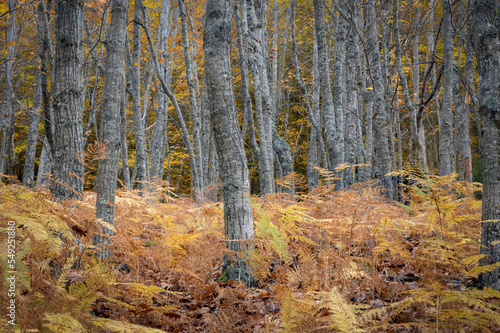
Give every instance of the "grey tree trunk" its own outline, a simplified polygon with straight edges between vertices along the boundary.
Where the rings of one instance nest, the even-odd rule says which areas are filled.
[[[310,143],[309,147],[307,171],[309,192],[319,185],[319,171],[313,167],[319,167],[320,163],[320,153],[319,144],[322,139],[322,133],[319,125],[320,117],[320,79],[318,59],[318,51],[316,35],[314,32],[313,43],[313,47],[312,90],[311,107],[309,111],[312,124],[310,138]],[[293,41],[295,46],[295,25],[293,22]],[[294,59],[298,58],[296,48],[294,46]],[[296,71],[299,71],[298,60],[296,60]]]
[[[45,137],[43,143],[42,151],[40,157],[36,183],[35,188],[38,188],[44,186],[50,186],[50,180],[48,176],[52,169],[52,159],[50,147],[47,137]]]
[[[201,113],[199,108],[195,90],[194,74],[193,72],[197,70],[192,65],[192,57],[190,47],[187,23],[186,12],[184,8],[184,0],[178,0],[182,31],[182,37],[184,52],[184,58],[186,70],[187,83],[188,87],[190,104],[190,111],[191,113],[193,126],[192,135],[194,143],[196,161],[195,166],[197,168],[196,172],[198,176],[198,187],[195,187],[194,191],[202,192],[203,180],[203,156],[201,136]]]
[[[39,50],[38,54],[40,59],[41,86],[42,92],[42,105],[44,121],[45,138],[44,139],[44,148],[49,150],[45,152],[51,156],[53,145],[53,134],[54,130],[53,117],[53,110],[51,98],[51,94],[48,88],[48,73],[54,70],[53,48],[50,36],[50,31],[48,23],[48,13],[44,1],[40,1],[37,10],[37,23]],[[40,174],[40,169],[37,178],[37,188],[39,185],[39,176],[51,171],[51,166],[47,171]],[[42,161],[40,157],[40,165]]]
[[[374,140],[373,151],[373,177],[382,181],[383,185],[386,189],[391,190],[391,180],[385,175],[391,171],[391,161],[388,138],[388,132],[390,124],[390,120],[386,112],[385,107],[384,89],[382,77],[380,58],[380,53],[375,7],[375,0],[367,0],[365,11],[365,16],[367,27],[367,49],[370,73],[372,84],[374,97],[373,104],[373,136]]]
[[[262,19],[258,14],[262,14],[259,10],[263,11],[266,9],[259,7],[268,5],[255,0],[242,1],[242,16],[243,36],[246,36],[246,47],[249,58],[254,88],[257,119],[257,127],[259,136],[260,152],[260,187],[262,195],[274,193],[273,150],[273,115],[272,100],[270,94],[269,81],[267,67],[264,56],[263,43],[266,39]]]
[[[410,132],[411,137],[410,154],[413,155],[416,164],[421,171],[428,173],[428,168],[426,155],[425,140],[421,116],[418,116],[418,110],[415,101],[418,97],[418,93],[420,78],[418,47],[418,34],[416,34],[414,42],[414,62],[413,91],[413,99],[410,95],[407,77],[403,69],[401,58],[402,56],[400,37],[399,18],[399,1],[395,0],[394,7],[394,28],[396,44],[396,66],[399,78],[401,83],[404,101],[406,106],[409,110],[411,119],[410,124]]]
[[[459,173],[459,180],[463,181],[472,182],[472,157],[471,148],[470,125],[470,113],[472,105],[472,97],[474,88],[473,85],[473,50],[470,44],[466,42],[465,49],[466,58],[465,69],[465,83],[463,89],[463,106],[461,110],[457,110],[457,116],[456,120],[457,128],[457,132],[461,135],[457,135],[458,143],[458,157],[459,163],[458,167]]]
[[[334,113],[335,117],[335,123],[333,152],[333,156],[330,156],[332,171],[345,161],[345,149],[344,126],[344,105],[342,98],[343,95],[346,91],[344,84],[344,70],[345,44],[345,38],[347,22],[342,15],[338,18],[337,28],[335,32],[335,58],[333,68],[333,73],[334,77],[333,82]],[[344,177],[347,170],[339,170],[337,173],[339,179],[334,181],[335,189],[340,190],[344,188]],[[341,4],[337,6],[339,11],[344,10],[346,5],[341,0]],[[325,125],[325,131],[334,130]],[[336,11],[333,15],[337,16]]]
[[[145,187],[146,177],[146,168],[147,160],[144,122],[142,118],[141,105],[141,86],[140,82],[141,68],[141,28],[140,23],[142,20],[141,10],[139,6],[139,2],[135,2],[135,9],[133,31],[133,40],[132,63],[128,65],[131,67],[131,90],[133,109],[133,117],[135,137],[135,146],[136,152],[135,167],[137,182],[137,187],[140,191]]]
[[[241,76],[241,87],[244,112],[243,119],[242,138],[245,139],[247,128],[249,129],[250,145],[255,156],[260,161],[260,149],[257,143],[255,133],[253,116],[252,101],[250,93],[249,75],[248,66],[249,66],[248,61],[247,51],[245,48],[245,43],[243,33],[243,23],[238,14],[238,2],[235,2],[234,17],[236,25],[237,37],[238,41],[239,61]],[[246,2],[245,4],[244,3],[246,9]],[[259,166],[260,169],[260,162]]]
[[[500,262],[500,210],[500,107],[499,80],[500,76],[499,51],[499,30],[495,24],[499,18],[494,0],[474,0],[471,5],[472,9],[470,27],[472,43],[475,50],[477,62],[477,69],[479,76],[479,88],[480,110],[482,122],[483,174],[483,190],[481,236],[481,253],[486,255],[486,259],[482,260],[482,264],[490,264]],[[481,281],[483,285],[500,291],[500,268],[481,275]]]
[[[122,167],[124,187],[131,189],[130,169],[129,165],[128,156],[127,129],[127,119],[126,115],[127,105],[127,98],[125,85],[123,84],[121,91],[121,107],[120,105],[121,127],[120,131],[121,143]],[[125,82],[125,78],[125,77],[121,79]]]
[[[248,247],[254,236],[252,216],[252,210],[247,197],[250,185],[245,153],[234,108],[233,90],[231,79],[230,56],[231,8],[232,1],[228,0],[207,0],[204,42],[206,89],[217,151],[219,156],[224,204],[225,233],[228,240],[227,245],[230,250],[240,252]],[[223,271],[227,278],[233,280],[241,280],[244,284],[249,285],[251,280],[249,267],[241,256],[232,255],[225,257]]]
[[[326,144],[330,157],[330,171],[335,167],[334,161],[335,151],[335,118],[333,98],[330,82],[330,77],[329,54],[328,45],[326,37],[325,17],[324,6],[324,0],[314,0],[314,16],[315,28],[318,50],[318,60],[320,79],[320,88],[322,99],[322,108],[325,125],[325,134]]]
[[[106,52],[104,96],[101,113],[101,140],[106,146],[106,158],[99,160],[96,182],[97,197],[96,202],[96,218],[114,225],[114,207],[116,186],[118,177],[121,140],[121,114],[120,114],[122,91],[121,87],[124,83],[125,73],[125,45],[127,37],[128,0],[112,0],[111,22],[106,44]],[[94,243],[98,248],[97,257],[101,259],[112,255],[111,243],[108,236],[112,235],[112,231],[103,227],[100,234],[94,235]]]
[[[25,162],[23,174],[23,185],[32,188],[34,183],[36,151],[38,137],[38,130],[42,101],[41,76],[40,70],[35,73],[35,83],[33,101],[32,107],[29,116],[29,128],[25,158]]]
[[[443,103],[439,117],[439,175],[446,175],[455,172],[454,165],[453,124],[453,82],[454,62],[453,39],[451,6],[448,0],[443,0],[443,46],[444,50],[443,59]]]
[[[168,111],[168,103],[169,101],[165,94],[160,94],[158,102],[158,108],[156,109],[155,122],[151,139],[150,150],[151,167],[150,171],[151,181],[157,181],[163,179],[163,168],[161,167],[164,162],[167,136],[166,138]],[[172,13],[170,1],[162,1],[162,10],[160,15],[159,30],[160,40],[159,45],[161,50],[168,50],[168,39],[171,33],[170,25],[172,17]],[[160,68],[161,72],[166,76],[168,81],[168,76],[167,69],[169,61],[169,57],[173,55],[173,52],[168,53],[164,51],[161,53],[160,57],[162,61]]]
[[[84,146],[82,117],[83,113],[82,97],[83,67],[84,56],[83,51],[83,13],[84,1],[57,0],[56,5],[56,44],[55,51],[54,76],[52,80],[53,92],[54,125],[53,168],[53,179],[51,183],[51,191],[58,199],[79,198],[83,191],[83,179],[84,175],[83,154]]]
[[[345,162],[350,165],[356,164],[357,138],[358,102],[357,77],[357,60],[359,56],[357,45],[358,39],[356,28],[352,26],[348,29],[346,41],[346,53],[344,61],[344,69],[346,98],[345,125],[345,157]],[[355,168],[351,167],[346,169],[344,173],[344,185],[349,186],[355,182]],[[352,1],[351,14],[353,19],[357,17],[358,7],[358,1]],[[350,23],[354,25],[356,21]]]
[[[0,127],[2,140],[0,147],[0,182],[2,179],[1,174],[6,173],[10,173],[10,169],[12,160],[12,143],[14,131],[14,122],[15,118],[14,103],[13,73],[16,53],[17,32],[16,29],[16,13],[15,6],[16,0],[8,0],[7,4],[9,12],[9,22],[7,28],[6,37],[5,41],[7,46],[7,55],[5,63],[5,82],[0,113]]]

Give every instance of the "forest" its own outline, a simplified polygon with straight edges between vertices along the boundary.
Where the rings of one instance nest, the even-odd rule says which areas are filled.
[[[500,0],[473,0],[1,0],[0,5],[0,266],[0,332],[500,332]]]

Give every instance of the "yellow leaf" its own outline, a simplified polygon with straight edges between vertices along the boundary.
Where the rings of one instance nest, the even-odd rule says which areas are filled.
[[[135,62],[134,65],[135,66],[139,66],[140,65],[139,62]]]
[[[12,41],[8,43],[7,46],[8,47],[14,46],[16,43],[17,42]]]

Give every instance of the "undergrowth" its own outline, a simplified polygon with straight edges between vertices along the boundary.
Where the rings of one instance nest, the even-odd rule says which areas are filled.
[[[16,221],[18,288],[15,331],[56,332],[337,332],[500,332],[500,292],[479,287],[477,277],[483,272],[499,266],[479,267],[481,256],[479,248],[481,202],[473,197],[479,185],[456,182],[451,176],[418,178],[409,174],[403,174],[413,184],[403,188],[406,204],[390,202],[367,184],[354,185],[349,191],[333,191],[324,185],[307,195],[277,195],[251,199],[254,213],[256,235],[253,250],[244,254],[260,287],[248,288],[235,282],[219,283],[225,247],[222,203],[209,203],[199,206],[186,199],[174,199],[158,189],[152,189],[143,196],[134,191],[117,191],[113,259],[100,263],[93,256],[92,235],[101,228],[95,217],[95,193],[85,193],[82,201],[55,202],[45,190],[32,191],[20,185],[0,185],[0,220],[2,272],[7,272],[7,222]],[[7,282],[2,278],[0,299],[4,305],[7,301]],[[2,305],[0,326],[8,327]]]

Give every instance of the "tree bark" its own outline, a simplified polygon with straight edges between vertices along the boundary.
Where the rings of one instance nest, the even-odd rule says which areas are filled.
[[[23,185],[32,188],[34,183],[36,151],[38,136],[38,130],[42,101],[41,78],[41,73],[37,70],[35,77],[35,83],[33,101],[32,107],[29,116],[29,128],[26,152],[25,155],[25,162],[23,174]]]
[[[204,42],[206,88],[213,127],[215,141],[219,158],[222,183],[222,189],[224,204],[225,233],[228,240],[227,245],[230,250],[240,252],[248,247],[248,242],[252,241],[254,236],[252,217],[252,210],[247,198],[250,184],[245,153],[234,108],[233,91],[231,79],[230,58],[231,0],[207,0]],[[228,279],[234,279],[241,280],[244,284],[249,285],[251,280],[249,267],[242,257],[233,255],[226,255],[223,270]]]
[[[104,98],[101,113],[101,142],[106,145],[106,158],[99,160],[96,182],[97,197],[96,202],[96,218],[114,225],[114,207],[116,186],[118,177],[121,140],[121,117],[120,113],[123,81],[125,77],[125,45],[127,37],[128,0],[112,0],[111,22],[106,44],[106,52]],[[103,259],[112,254],[111,244],[108,236],[112,236],[112,231],[106,228],[101,228],[101,234],[94,235],[94,245],[98,245],[97,257]]]
[[[55,53],[54,76],[52,82],[53,90],[54,127],[53,168],[53,179],[51,183],[51,191],[59,200],[80,198],[83,191],[83,179],[84,175],[83,154],[84,145],[83,136],[83,123],[82,119],[83,113],[82,97],[83,67],[84,56],[83,51],[83,13],[84,1],[58,0],[56,4],[56,42]]]
[[[472,43],[475,49],[479,79],[479,91],[480,111],[482,122],[483,174],[483,188],[481,238],[481,252],[487,257],[480,263],[489,264],[500,262],[500,244],[491,244],[500,241],[500,130],[500,99],[499,86],[500,81],[499,46],[499,32],[495,23],[499,19],[494,0],[474,0],[472,4],[470,27]],[[483,285],[500,291],[500,268],[481,275],[481,281]]]
[[[346,94],[345,129],[345,154],[344,158],[346,163],[351,166],[356,164],[356,154],[357,146],[356,142],[357,136],[358,98],[357,81],[357,60],[359,56],[357,45],[358,43],[358,38],[354,24],[356,24],[354,20],[351,21],[352,26],[348,29],[346,41],[346,53],[344,63],[345,88]],[[355,180],[355,167],[350,167],[345,170],[344,175],[344,186],[349,186],[353,184]],[[357,0],[351,2],[352,6],[351,11],[351,19],[355,18],[359,9]]]
[[[418,33],[415,37],[413,51],[414,64],[413,89],[413,97],[410,96],[407,77],[403,69],[401,57],[402,57],[400,32],[399,23],[399,1],[396,0],[394,4],[394,26],[396,49],[396,66],[402,89],[404,101],[406,106],[409,110],[411,119],[410,124],[410,153],[414,159],[419,169],[428,174],[428,168],[426,155],[425,142],[422,120],[418,115],[418,110],[416,106],[415,101],[418,97],[420,77],[418,47]],[[397,140],[401,140],[399,136]]]
[[[388,138],[388,131],[390,124],[390,120],[386,112],[385,107],[384,89],[382,77],[380,58],[380,51],[376,19],[375,0],[367,0],[365,11],[365,16],[367,27],[367,46],[370,74],[372,82],[374,100],[373,101],[373,136],[374,140],[373,151],[373,178],[381,180],[384,187],[391,191],[391,178],[386,176],[391,170],[391,162]]]
[[[335,118],[333,98],[332,92],[330,86],[330,77],[329,54],[328,45],[326,35],[325,19],[324,4],[324,0],[314,0],[314,20],[316,36],[318,48],[318,60],[320,79],[320,88],[322,99],[322,109],[325,122],[325,137],[330,159],[330,171],[335,167],[334,155],[335,157]]]
[[[470,125],[470,114],[472,103],[473,78],[472,79],[473,71],[473,51],[471,46],[468,42],[465,46],[466,61],[465,66],[465,83],[463,86],[463,101],[462,108],[457,110],[456,120],[457,132],[461,135],[457,135],[458,145],[458,159],[459,163],[458,167],[459,173],[459,180],[462,181],[472,182],[472,157],[471,148]],[[458,79],[455,88],[458,89]]]
[[[14,132],[14,123],[15,117],[14,102],[13,74],[17,47],[16,14],[15,5],[17,0],[8,0],[7,4],[9,12],[9,18],[6,35],[7,56],[5,63],[5,82],[0,113],[0,127],[2,140],[0,147],[0,182],[3,178],[1,174],[11,172],[12,154],[12,143]]]
[[[246,42],[247,53],[249,57],[254,89],[260,150],[260,187],[262,195],[274,193],[273,152],[273,115],[272,100],[270,94],[269,81],[267,67],[265,61],[262,41],[266,38],[264,32],[264,28],[262,18],[257,14],[262,14],[258,9],[266,10],[258,6],[264,6],[267,5],[256,0],[242,1],[242,15],[243,35],[247,37]]]
[[[52,157],[49,143],[47,137],[44,137],[42,150],[40,157],[36,183],[34,188],[39,188],[43,186],[50,186],[50,180],[48,176],[52,169]]]
[[[140,23],[142,20],[141,10],[139,6],[139,2],[136,2],[135,9],[133,31],[133,40],[132,63],[128,65],[131,67],[131,89],[135,138],[135,146],[136,152],[135,167],[137,182],[137,187],[140,192],[146,185],[146,168],[147,160],[144,122],[142,118],[141,105],[141,85],[140,81],[141,69],[141,27]]]
[[[335,32],[335,58],[333,66],[333,73],[334,77],[333,82],[334,113],[335,119],[335,130],[331,129],[327,126],[325,126],[325,131],[333,130],[335,134],[334,135],[333,156],[330,155],[332,171],[345,162],[345,149],[344,126],[344,105],[342,97],[346,91],[344,84],[345,76],[344,60],[346,52],[345,45],[347,22],[341,14],[338,18],[337,28]],[[334,180],[335,189],[340,190],[344,188],[344,176],[348,170],[344,169],[336,172],[338,179]],[[346,9],[343,0],[339,5],[337,5],[339,11]],[[336,10],[333,15],[337,16]]]
[[[454,166],[453,123],[453,82],[454,62],[453,39],[451,5],[448,0],[443,0],[443,46],[444,50],[443,59],[443,103],[439,117],[439,175],[446,175],[455,172]]]
[[[182,35],[182,39],[184,51],[184,57],[190,105],[190,111],[192,118],[192,136],[194,144],[196,161],[195,166],[197,168],[196,172],[198,176],[198,181],[194,190],[202,193],[203,179],[203,156],[201,134],[201,114],[196,97],[194,77],[193,71],[197,70],[192,65],[191,54],[188,31],[186,13],[184,6],[184,0],[178,0],[179,8],[179,12],[181,20]]]

